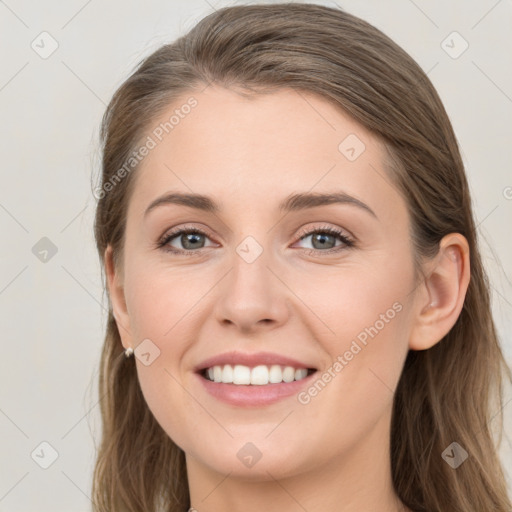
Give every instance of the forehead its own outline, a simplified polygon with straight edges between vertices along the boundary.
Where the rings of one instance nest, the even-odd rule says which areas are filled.
[[[132,205],[140,213],[156,197],[170,190],[207,194],[219,198],[219,203],[228,203],[242,207],[252,204],[264,209],[278,203],[291,192],[323,192],[341,189],[358,198],[364,198],[381,210],[398,198],[383,167],[384,149],[380,141],[361,125],[326,100],[314,94],[288,89],[246,97],[224,88],[210,86],[201,92],[192,92],[175,101],[159,118],[155,119],[146,134],[154,143],[137,170]]]

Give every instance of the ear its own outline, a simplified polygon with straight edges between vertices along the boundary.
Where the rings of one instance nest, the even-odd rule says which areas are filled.
[[[439,251],[435,258],[427,264],[426,276],[419,289],[415,303],[415,318],[409,342],[410,350],[424,350],[430,348],[441,340],[450,330],[456,322],[462,309],[470,278],[470,269],[469,248],[466,238],[458,233],[452,233],[441,239]]]
[[[134,347],[131,333],[129,315],[127,309],[124,293],[123,280],[122,274],[115,264],[113,250],[110,243],[105,251],[104,258],[108,289],[113,311],[113,315],[115,320],[121,337],[122,343],[124,348]]]

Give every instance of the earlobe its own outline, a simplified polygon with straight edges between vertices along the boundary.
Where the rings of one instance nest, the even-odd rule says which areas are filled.
[[[414,323],[410,337],[409,346],[411,350],[425,350],[430,348],[442,339],[450,330],[456,322],[462,309],[470,278],[469,246],[465,237],[457,232],[445,236],[441,241],[438,254],[427,265],[427,272],[420,291],[417,295],[415,316]]]
[[[113,248],[109,244],[104,254],[105,270],[106,274],[108,290],[113,310],[113,315],[117,325],[122,341],[123,346],[125,349],[133,346],[129,319],[124,292],[124,288],[122,284],[122,277],[114,262]]]

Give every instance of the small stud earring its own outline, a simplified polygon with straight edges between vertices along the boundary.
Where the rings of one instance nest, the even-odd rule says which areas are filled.
[[[127,348],[124,352],[126,358],[129,358],[134,352],[133,348],[129,347],[130,348]]]

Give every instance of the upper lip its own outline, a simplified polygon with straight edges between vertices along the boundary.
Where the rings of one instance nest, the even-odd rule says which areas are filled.
[[[208,368],[215,366],[222,366],[228,364],[233,365],[238,364],[250,367],[254,367],[260,365],[273,365],[290,366],[296,369],[316,369],[311,365],[286,356],[270,352],[245,353],[237,351],[231,351],[207,359],[198,364],[195,368],[195,372],[200,372]]]

